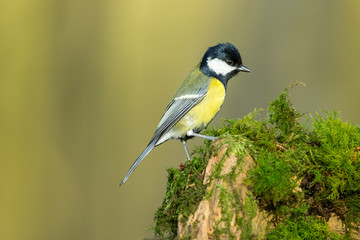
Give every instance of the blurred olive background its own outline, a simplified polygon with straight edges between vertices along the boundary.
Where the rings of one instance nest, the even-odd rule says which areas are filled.
[[[308,86],[292,90],[293,105],[301,111],[312,113],[321,109],[341,111],[344,119],[359,124],[360,54],[360,1],[266,1],[179,1],[51,0],[12,1],[0,0],[0,239],[140,239],[153,237],[153,232],[145,230],[153,224],[153,214],[160,205],[166,188],[166,167],[176,167],[186,159],[182,145],[174,140],[155,149],[139,167],[122,188],[117,187],[130,166],[148,143],[167,104],[182,81],[198,62],[207,48],[220,42],[230,42],[239,48],[245,65],[253,71],[249,74],[241,73],[230,82],[224,107],[211,125],[218,125],[223,117],[235,118],[244,116],[255,108],[267,108],[270,101],[276,97],[294,80],[304,81]],[[193,140],[190,145],[201,144],[202,140]]]

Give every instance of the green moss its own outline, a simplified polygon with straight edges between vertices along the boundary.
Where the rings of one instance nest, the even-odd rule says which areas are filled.
[[[220,174],[224,163],[230,155],[234,154],[241,160],[246,155],[251,155],[256,162],[256,166],[249,171],[245,182],[253,194],[242,205],[237,192],[230,192],[221,186],[217,186],[221,191],[220,203],[224,213],[221,221],[228,227],[233,216],[225,209],[235,209],[236,214],[236,224],[242,229],[242,239],[252,239],[251,221],[254,211],[258,207],[267,211],[271,222],[277,227],[267,235],[267,239],[341,239],[345,237],[349,239],[354,229],[359,229],[360,222],[360,127],[343,121],[338,113],[331,113],[325,112],[324,116],[308,117],[296,111],[289,100],[289,88],[270,104],[267,116],[261,120],[262,109],[256,110],[241,119],[227,119],[223,121],[223,126],[219,128],[208,128],[204,134],[221,137],[223,140],[216,149],[211,142],[205,141],[204,146],[197,147],[193,154],[194,161],[187,162],[184,170],[169,169],[167,192],[163,204],[155,214],[155,231],[157,236],[173,238],[177,235],[177,220],[186,221],[188,216],[195,211],[197,205],[203,198],[212,196],[214,188],[205,194],[206,187],[203,183],[203,171],[211,154],[216,153],[222,144],[228,144],[228,149],[212,174],[211,179],[221,179],[231,186],[242,169],[244,162],[239,160],[229,173],[225,175]],[[347,234],[342,236],[329,232],[326,222],[332,214],[340,218],[345,225]],[[215,229],[214,234],[223,234],[228,229]],[[299,119],[304,119],[304,123],[300,123]],[[238,216],[239,210],[243,215]]]
[[[219,204],[221,207],[221,219],[215,224],[215,228],[213,233],[212,236],[214,239],[221,239],[221,235],[226,233],[229,235],[229,239],[235,239],[235,235],[234,235],[228,230],[230,227],[230,223],[235,213],[231,210],[234,208],[234,201],[235,199],[233,193],[228,191],[229,190],[223,187],[224,186],[217,185],[216,188],[218,188],[220,193],[219,194]],[[219,224],[221,223],[225,223],[223,225]],[[224,227],[219,227],[222,226]]]
[[[249,145],[250,145],[249,141],[245,138],[241,136],[237,136],[233,135],[228,137],[220,142],[214,152],[217,152],[223,145],[227,145],[227,148],[220,161],[215,167],[215,169],[210,177],[211,179],[215,178],[216,179],[223,179],[229,183],[233,183],[241,170],[244,163],[242,158],[247,155],[248,148],[250,149]],[[225,162],[231,155],[234,155],[240,160],[236,162],[236,165],[232,167],[232,171],[224,175],[221,175],[222,168]]]
[[[186,162],[186,163],[183,169],[178,169],[172,168],[168,169],[168,183],[165,197],[162,205],[155,214],[155,223],[154,230],[156,235],[162,239],[173,239],[177,233],[177,226],[178,220],[186,222],[189,215],[195,211],[198,203],[201,201],[205,192],[205,186],[203,183],[203,171],[206,166],[209,157],[207,153],[212,152],[213,146],[208,143],[206,143],[205,147],[198,147],[194,152],[192,161]]]
[[[312,216],[299,216],[295,217],[291,216],[286,218],[283,222],[279,223],[274,230],[270,231],[266,236],[267,240],[287,239],[296,240],[324,240],[328,239],[330,234],[328,226],[324,220],[316,218]]]
[[[275,129],[278,134],[278,141],[282,142],[286,141],[288,136],[292,135],[296,135],[302,131],[302,127],[298,121],[302,115],[293,108],[288,95],[289,92],[287,88],[277,99],[270,103],[268,114],[269,118],[269,123],[276,127]],[[296,82],[289,87],[289,89],[295,86],[300,85],[304,85],[298,82]]]
[[[254,239],[254,234],[253,230],[252,221],[256,215],[258,208],[258,206],[252,194],[248,194],[245,199],[244,204],[239,204],[241,213],[241,217],[239,217],[239,213],[237,213],[237,217],[236,221],[241,230],[241,233],[240,238],[245,240],[248,239]]]
[[[358,228],[360,220],[360,166],[359,151],[355,149],[360,145],[360,135],[357,126],[341,121],[339,116],[336,112],[332,114],[326,112],[326,119],[319,116],[313,119],[313,130],[310,137],[311,153],[308,159],[308,164],[305,168],[305,174],[302,186],[306,191],[305,197],[314,201],[314,207],[313,212],[326,218],[333,212],[345,223],[346,229],[351,231],[354,228]]]
[[[214,239],[221,239],[225,235],[229,237],[229,239],[236,239],[236,235],[229,231],[232,222],[235,216],[235,221],[237,226],[241,231],[240,238],[245,240],[248,239],[254,239],[254,234],[253,230],[252,221],[256,215],[258,208],[258,206],[252,194],[250,192],[243,200],[235,189],[230,191],[222,186],[218,185],[215,187],[220,190],[219,199],[219,204],[221,207],[221,218],[215,225],[214,233],[210,236]]]
[[[294,192],[296,185],[293,179],[293,174],[291,165],[285,158],[280,158],[277,154],[273,152],[265,151],[264,153],[260,154],[256,160],[257,160],[258,167],[254,168],[251,172],[248,177],[247,183],[252,187],[253,191],[257,196],[261,196],[260,202],[264,205],[268,205],[274,207],[282,203],[287,201],[296,195]]]
[[[338,234],[339,233],[335,233],[331,232],[330,235],[330,240],[343,240],[347,238],[346,236]]]

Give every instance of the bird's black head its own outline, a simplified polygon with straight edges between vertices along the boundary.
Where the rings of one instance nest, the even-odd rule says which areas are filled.
[[[239,52],[235,46],[230,43],[222,43],[209,48],[204,55],[200,65],[200,70],[206,75],[211,77],[215,77],[221,81],[226,88],[228,80],[234,76],[239,72],[242,71],[246,72],[250,72],[250,70],[242,64],[242,60]]]

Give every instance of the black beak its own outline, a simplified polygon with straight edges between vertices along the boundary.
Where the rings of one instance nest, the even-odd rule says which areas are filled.
[[[239,68],[238,66],[238,70],[244,72],[251,72],[250,69],[243,65],[242,64]]]

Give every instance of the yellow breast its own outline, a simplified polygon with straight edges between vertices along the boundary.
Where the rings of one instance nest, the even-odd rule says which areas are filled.
[[[218,80],[213,77],[210,81],[208,91],[205,97],[199,104],[194,107],[174,126],[175,130],[176,128],[183,131],[186,130],[194,129],[198,128],[202,129],[207,126],[210,122],[215,116],[220,109],[224,101],[225,97],[225,89],[223,84]]]

